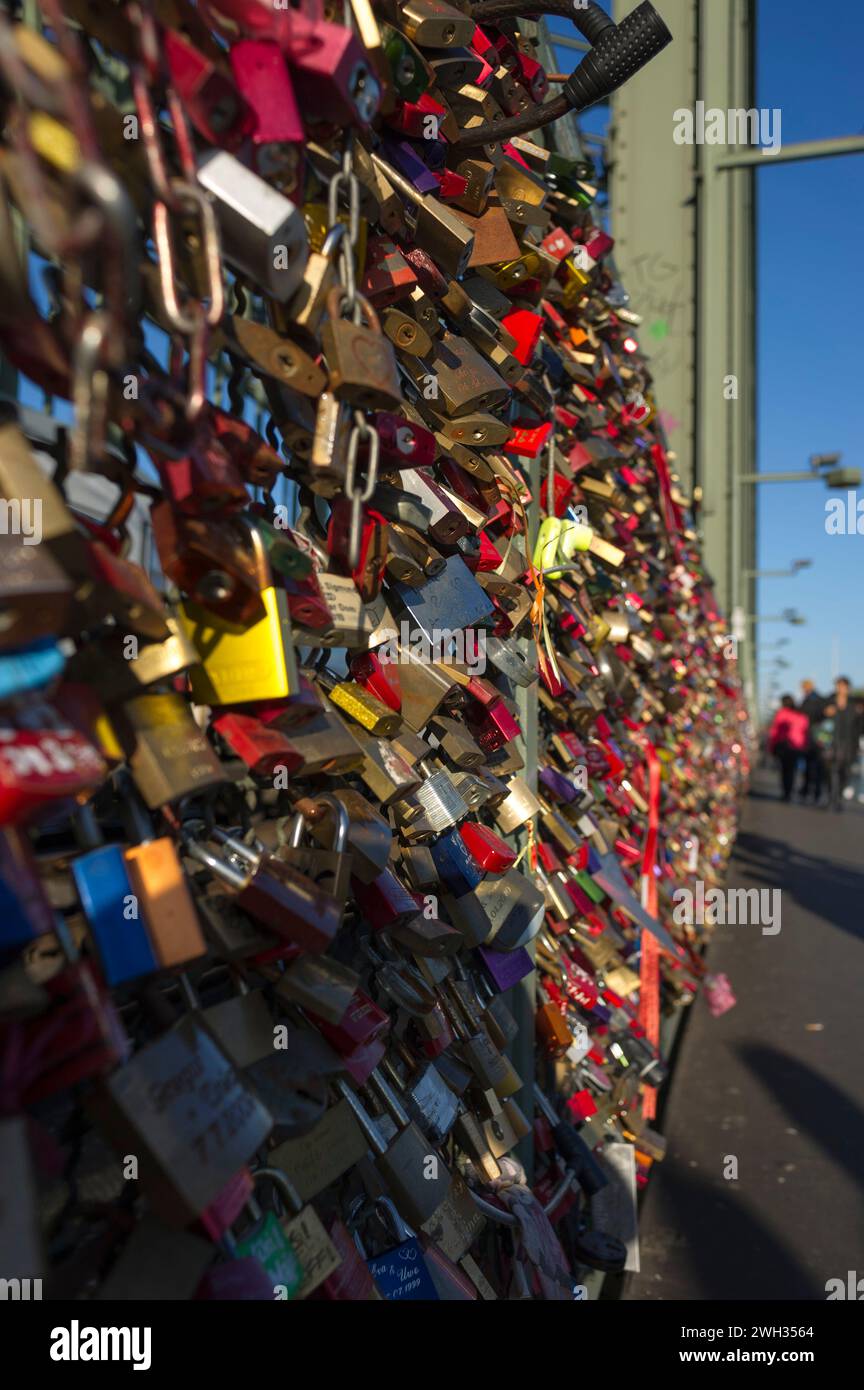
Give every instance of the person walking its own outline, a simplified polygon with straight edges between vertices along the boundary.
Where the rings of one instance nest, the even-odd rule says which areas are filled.
[[[794,697],[790,694],[784,694],[781,699],[781,705],[775,714],[769,733],[768,744],[769,750],[776,758],[780,766],[782,793],[782,799],[788,802],[791,798],[798,761],[807,748],[808,726],[808,717],[795,707]]]
[[[800,788],[800,796],[803,801],[812,800],[815,805],[819,804],[825,777],[825,764],[823,750],[818,737],[818,729],[824,719],[827,700],[816,692],[813,681],[806,679],[801,681],[801,699],[798,705],[799,711],[807,716],[809,722],[807,743],[804,753],[804,773]]]
[[[851,683],[847,677],[840,677],[836,679],[834,695],[825,710],[825,716],[833,721],[832,738],[830,749],[831,771],[831,809],[840,812],[843,808],[843,792],[850,780],[852,766],[857,761],[861,728],[859,709],[850,697]]]

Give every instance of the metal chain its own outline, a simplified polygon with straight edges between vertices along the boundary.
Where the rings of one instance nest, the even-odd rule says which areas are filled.
[[[132,87],[150,175],[156,195],[153,210],[153,239],[156,247],[163,301],[168,319],[176,334],[187,341],[189,359],[187,372],[186,413],[189,420],[197,418],[206,401],[205,379],[209,330],[220,323],[226,307],[220,240],[214,207],[197,181],[194,144],[184,109],[175,90],[166,79],[158,26],[149,0],[132,0],[126,12],[138,36],[138,60],[131,65]],[[177,291],[177,263],[172,221],[192,214],[197,218],[206,289],[203,301],[190,296],[182,306]],[[154,87],[164,90],[172,124],[180,177],[171,176],[152,92]]]
[[[352,568],[357,565],[362,529],[363,506],[371,497],[377,484],[379,456],[379,436],[360,410],[354,410],[354,421],[349,438],[344,489],[345,495],[351,502],[348,561]],[[365,480],[361,488],[357,488],[356,473],[360,442],[365,439],[369,449]]]
[[[330,182],[328,190],[328,236],[342,222],[338,215],[339,193],[345,187],[348,205],[347,240],[344,236],[339,246],[338,272],[340,283],[343,288],[347,312],[351,315],[355,323],[361,323],[361,310],[357,300],[355,265],[355,251],[359,241],[360,223],[360,184],[353,170],[353,152],[354,136],[352,131],[348,136],[342,158],[342,168]]]

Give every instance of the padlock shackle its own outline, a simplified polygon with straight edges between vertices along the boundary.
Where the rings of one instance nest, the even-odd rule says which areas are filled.
[[[192,858],[209,868],[214,875],[232,888],[239,890],[248,886],[250,875],[242,872],[218,857],[199,842],[190,839],[185,842],[185,852]]]
[[[381,1157],[387,1153],[388,1147],[372,1117],[368,1115],[360,1100],[350,1086],[343,1079],[337,1078],[336,1086],[340,1093],[350,1106],[370,1146],[377,1156]]]
[[[264,1166],[252,1171],[253,1184],[264,1178],[271,1180],[280,1191],[289,1207],[294,1214],[298,1214],[302,1211],[303,1203],[299,1193],[285,1173],[280,1169],[268,1166]]]
[[[301,841],[297,836],[297,817],[301,818],[300,835],[307,820],[316,821],[325,817],[327,807],[334,813],[336,818],[331,849],[334,853],[344,853],[347,848],[350,829],[350,817],[344,804],[332,793],[325,793],[313,798],[309,797],[300,798],[296,804],[295,817],[291,824],[289,844],[291,848],[298,848]]]
[[[373,1068],[366,1084],[377,1096],[383,1103],[397,1124],[406,1128],[411,1122],[410,1116],[393,1088],[385,1078],[378,1068]]]
[[[210,837],[220,844],[225,846],[238,857],[246,860],[254,870],[260,863],[261,856],[242,841],[233,836],[222,827],[214,826],[210,831]]]

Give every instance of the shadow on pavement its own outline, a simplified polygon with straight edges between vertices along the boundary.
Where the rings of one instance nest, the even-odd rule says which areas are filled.
[[[864,1112],[838,1085],[797,1059],[775,1048],[760,1044],[740,1044],[733,1049],[751,1072],[762,1083],[800,1131],[808,1133],[837,1167],[845,1169],[857,1185],[860,1181],[864,1156]]]
[[[628,1301],[651,1300],[725,1301],[816,1300],[825,1299],[824,1278],[808,1270],[789,1247],[770,1230],[755,1211],[747,1207],[734,1181],[707,1181],[688,1167],[668,1157],[656,1177],[654,1231],[659,1217],[664,1240],[671,1242],[668,1251],[646,1250],[643,1264],[669,1273],[661,1280],[646,1274],[631,1278],[624,1295]],[[722,1229],[722,1244],[716,1237]]]
[[[864,936],[864,917],[861,906],[864,895],[864,867],[856,869],[833,859],[806,854],[782,841],[743,830],[736,843],[732,882],[740,878],[758,881],[760,886],[778,886],[805,910],[856,937]]]

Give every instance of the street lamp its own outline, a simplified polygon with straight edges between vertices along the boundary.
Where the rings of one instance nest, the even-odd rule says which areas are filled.
[[[746,570],[744,574],[747,579],[761,579],[771,577],[789,577],[793,576],[802,570],[812,566],[813,561],[809,559],[800,559],[791,561],[791,568],[787,570]]]
[[[860,470],[838,467],[842,456],[838,453],[810,455],[808,471],[778,472],[742,474],[739,481],[745,484],[755,484],[805,481],[810,482],[821,478],[829,489],[844,489],[855,488],[861,484],[862,478]]]
[[[798,614],[796,610],[792,609],[785,609],[781,615],[763,615],[759,614],[751,615],[747,615],[747,623],[784,622],[794,626],[806,625],[806,618]]]

